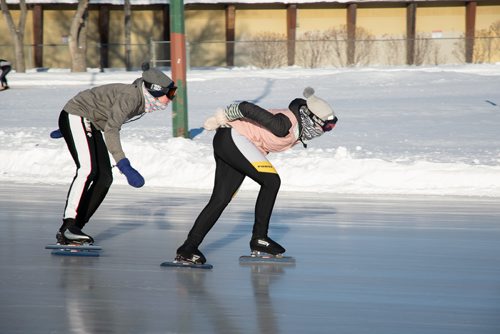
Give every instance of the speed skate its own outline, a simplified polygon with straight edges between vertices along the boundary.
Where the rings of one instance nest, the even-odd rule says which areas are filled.
[[[288,256],[283,256],[282,254],[274,255],[262,252],[256,251],[252,251],[250,255],[244,256],[240,256],[239,261],[243,264],[247,263],[256,264],[262,263],[263,264],[270,264],[268,263],[277,264],[295,264],[295,258]]]
[[[170,267],[183,268],[204,269],[211,269],[214,267],[210,264],[206,263],[200,264],[202,263],[194,263],[189,261],[185,261],[178,256],[172,261],[168,261],[161,263],[162,268],[163,267]]]
[[[44,248],[52,250],[51,254],[55,255],[68,256],[88,256],[95,257],[100,256],[101,247],[96,245],[82,244],[70,244],[66,245],[58,244],[49,244]]]

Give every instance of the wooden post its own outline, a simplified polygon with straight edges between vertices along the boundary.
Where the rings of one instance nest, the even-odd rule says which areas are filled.
[[[413,2],[408,4],[406,12],[406,35],[407,33],[406,40],[406,65],[414,65],[415,61],[415,51],[416,29],[416,14],[417,4]]]
[[[125,41],[125,66],[127,71],[132,71],[132,62],[131,58],[132,54],[131,44],[132,34],[132,15],[131,0],[124,0],[124,19]]]
[[[109,22],[110,14],[108,5],[99,5],[99,16],[98,20],[99,30],[100,54],[100,68],[102,73],[103,69],[109,67],[109,45],[108,47],[109,41]]]
[[[172,78],[178,88],[176,97],[173,102],[172,124],[174,137],[189,137],[188,126],[187,102],[186,61],[185,23],[184,20],[184,0],[176,0],[170,2],[171,36],[171,58]]]
[[[357,8],[357,4],[351,3],[347,5],[347,51],[346,49],[347,55],[347,66],[351,66],[355,64],[356,44],[356,24]]]
[[[466,34],[465,43],[465,59],[466,63],[473,63],[474,59],[474,52],[475,30],[476,13],[477,1],[470,1],[466,3],[466,31],[465,36]]]
[[[234,66],[235,40],[235,5],[226,5],[225,13],[226,33],[226,63],[228,67]]]
[[[161,40],[167,43],[160,43],[158,50],[155,46],[150,50],[152,54],[150,54],[150,61],[157,59],[163,60],[159,65],[166,66],[172,66],[172,61],[170,57],[171,53],[170,36],[170,5],[162,5],[162,12],[163,32],[161,36]],[[157,49],[158,54],[153,54]]]
[[[168,5],[164,5],[163,8],[162,12],[163,16],[163,33],[162,37],[163,41],[169,41],[170,39],[170,9]]]
[[[33,30],[34,52],[34,67],[43,67],[43,8],[41,4],[33,4]]]
[[[297,5],[291,4],[287,6],[287,50],[288,66],[293,66],[295,63],[295,58],[296,38],[297,16]]]
[[[170,10],[169,5],[163,5],[162,10],[163,28],[162,41],[170,42]],[[172,62],[170,57],[171,53],[171,47],[170,43],[165,43],[160,46],[158,58],[165,61],[160,64],[166,66],[171,66]],[[155,59],[155,55],[150,55],[151,59]],[[153,52],[155,50],[150,50]],[[165,62],[168,60],[168,63]]]

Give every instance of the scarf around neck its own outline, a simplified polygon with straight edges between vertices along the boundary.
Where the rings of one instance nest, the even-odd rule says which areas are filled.
[[[322,130],[317,128],[315,123],[314,122],[307,114],[303,109],[304,108],[300,108],[299,111],[300,116],[302,125],[302,131],[299,139],[304,142],[320,136],[324,133]]]

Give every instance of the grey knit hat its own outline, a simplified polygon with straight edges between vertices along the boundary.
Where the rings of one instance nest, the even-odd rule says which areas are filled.
[[[310,111],[324,121],[336,115],[335,114],[331,106],[324,100],[314,95],[315,92],[313,88],[307,86],[304,90],[303,94],[306,99],[307,106]]]
[[[158,97],[167,94],[169,90],[174,87],[174,82],[165,74],[157,68],[149,68],[142,73],[142,78],[144,82],[146,88],[153,96]]]

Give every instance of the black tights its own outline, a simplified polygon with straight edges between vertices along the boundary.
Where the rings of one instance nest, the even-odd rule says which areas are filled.
[[[230,133],[235,130],[228,128],[220,128],[215,135],[213,141],[214,154],[216,163],[215,180],[212,195],[206,207],[202,210],[189,233],[187,242],[198,247],[201,243],[206,235],[214,225],[242,183],[247,175],[261,186],[257,199],[255,209],[255,220],[252,233],[254,237],[262,237],[267,236],[269,226],[269,222],[281,182],[278,173],[273,173],[259,172],[243,154],[235,144]]]
[[[8,87],[8,83],[6,77],[6,76],[11,70],[11,66],[2,66],[0,69],[1,70],[0,77],[1,86],[4,87]]]

